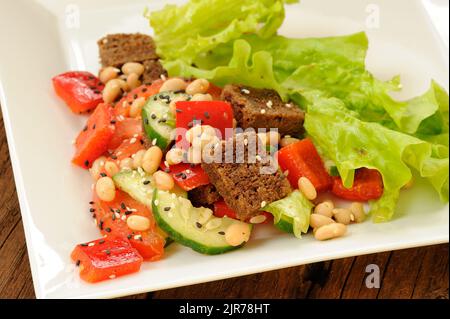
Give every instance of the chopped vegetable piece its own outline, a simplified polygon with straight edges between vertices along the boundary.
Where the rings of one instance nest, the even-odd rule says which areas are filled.
[[[225,136],[225,128],[233,128],[233,114],[232,107],[228,103],[221,101],[181,101],[176,103],[176,107],[177,111],[176,116],[176,125],[177,129],[190,129],[194,124],[209,125],[219,130],[223,139]]]
[[[164,253],[165,238],[161,234],[157,226],[151,210],[146,206],[133,199],[126,193],[117,189],[115,199],[111,202],[107,202],[101,201],[94,193],[94,201],[95,217],[97,221],[97,225],[102,233],[106,235],[112,235],[124,238],[128,238],[131,244],[145,260],[154,261],[161,259]],[[130,216],[142,216],[150,219],[150,226],[148,230],[144,231],[134,231],[129,228],[127,224],[127,218]]]
[[[312,142],[308,139],[304,139],[304,140],[294,143],[283,148],[278,153],[278,162],[283,172],[288,172],[287,178],[290,182],[292,187],[298,188],[298,180],[304,176],[310,180],[318,192],[326,191],[330,189],[333,182],[331,177],[325,168],[324,164]]]
[[[191,190],[200,186],[207,185],[210,183],[208,175],[205,172],[200,165],[193,165],[186,163],[182,163],[175,165],[167,166],[163,163],[161,163],[161,169],[171,174],[177,184],[182,188],[187,191]]]
[[[103,101],[102,96],[102,91],[104,86],[96,76],[88,72],[80,71],[75,71],[73,72],[67,72],[54,77],[52,80],[55,92],[62,99],[63,99],[74,113],[83,113],[94,109]]]
[[[143,134],[142,122],[140,119],[132,118],[126,118],[122,120],[113,120],[115,127],[115,132],[109,144],[108,149],[114,150],[121,145],[125,139],[130,139],[134,137],[142,136]]]
[[[75,142],[76,150],[75,156],[73,158],[72,162],[84,168],[90,168],[94,160],[106,152],[111,139],[114,134],[115,128],[111,123],[113,118],[112,109],[108,104],[100,104],[89,118],[87,124],[79,134]]]
[[[144,146],[142,142],[142,137],[140,134],[139,136],[130,138],[123,141],[117,149],[113,152],[112,157],[113,159],[120,160],[131,157],[134,154],[140,150],[144,149]]]
[[[214,203],[214,215],[217,217],[221,218],[226,216],[226,217],[239,220],[235,211],[233,210],[226,204],[224,200],[221,200]],[[270,213],[262,211],[260,215],[264,215],[267,219],[262,223],[266,224],[271,222],[272,220],[272,216],[274,216]],[[252,219],[250,218],[246,221],[248,222]]]
[[[143,260],[136,249],[132,247],[128,240],[121,238],[111,236],[93,241],[87,244],[81,244],[76,246],[71,255],[72,260],[79,266],[81,278],[86,281],[92,283],[114,278],[139,271],[141,265]]]
[[[344,199],[356,201],[365,201],[372,200],[380,198],[383,194],[383,182],[381,174],[377,170],[364,168],[361,168],[356,171],[354,180],[352,188],[345,188],[340,177],[335,177],[333,183],[332,192],[337,196]]]

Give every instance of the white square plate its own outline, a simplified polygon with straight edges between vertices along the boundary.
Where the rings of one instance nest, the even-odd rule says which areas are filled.
[[[402,194],[395,219],[391,223],[381,224],[365,223],[351,226],[347,237],[327,242],[317,242],[309,235],[300,240],[270,228],[258,229],[252,241],[242,250],[219,256],[203,256],[183,247],[172,245],[161,262],[145,263],[140,273],[93,285],[80,282],[68,255],[75,244],[100,237],[98,231],[93,225],[88,209],[91,180],[88,174],[70,163],[73,150],[71,142],[85,122],[85,117],[74,116],[54,94],[51,85],[52,76],[70,69],[85,69],[95,73],[99,67],[96,40],[108,33],[123,32],[152,32],[142,14],[145,5],[152,9],[161,8],[167,1],[73,0],[18,0],[0,2],[0,37],[2,44],[0,51],[0,94],[9,146],[24,224],[36,295],[41,298],[85,298],[114,297],[215,280],[319,261],[403,248],[448,242],[449,236],[448,205],[441,204],[431,187],[421,184]],[[378,77],[386,79],[401,73],[405,89],[401,97],[408,97],[426,90],[432,77],[448,88],[448,36],[443,42],[427,12],[443,13],[444,28],[448,20],[448,1],[374,0],[303,0],[301,5],[290,6],[287,10],[287,19],[280,33],[295,37],[341,35],[362,30],[367,31],[370,39],[368,66]],[[379,16],[379,27],[372,18]]]

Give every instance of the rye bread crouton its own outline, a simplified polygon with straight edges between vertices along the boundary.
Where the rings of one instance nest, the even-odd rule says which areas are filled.
[[[143,62],[144,68],[143,78],[142,80],[143,84],[150,84],[154,81],[160,79],[162,75],[166,77],[167,77],[167,73],[159,61],[160,60],[147,60]]]
[[[298,107],[291,103],[284,103],[279,95],[276,91],[267,89],[258,89],[247,87],[240,85],[228,85],[224,87],[222,94],[222,99],[230,103],[233,107],[234,115],[239,127],[244,129],[251,128],[257,129],[264,128],[268,130],[272,128],[278,128],[278,132],[282,135],[291,135],[295,136],[303,133],[304,112]]]
[[[222,147],[222,163],[202,163],[202,167],[209,177],[211,183],[213,184],[228,206],[236,212],[238,219],[245,220],[260,213],[262,207],[274,201],[284,198],[292,191],[289,183],[285,176],[277,169],[271,173],[262,173],[261,169],[266,166],[270,156],[260,152],[250,151],[247,143],[242,142],[247,139],[257,139],[255,132],[240,134],[231,139],[222,142],[219,147]],[[232,163],[225,162],[227,152],[224,149],[232,147],[233,153],[233,159]],[[236,161],[237,158],[243,158],[243,161]]]
[[[111,34],[101,38],[98,42],[101,63],[103,67],[113,66],[114,67],[119,67],[128,62],[143,62],[147,60],[154,60],[158,59],[155,44],[151,36],[136,33],[134,34]]]
[[[213,204],[221,199],[220,195],[212,184],[201,186],[189,191],[188,193],[188,197],[191,201],[194,207],[209,207],[213,205]]]

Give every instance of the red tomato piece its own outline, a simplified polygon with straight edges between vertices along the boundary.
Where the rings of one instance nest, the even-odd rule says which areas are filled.
[[[71,255],[72,260],[76,262],[80,269],[80,277],[84,280],[91,283],[97,282],[125,275],[139,271],[143,259],[139,254],[137,250],[132,247],[128,240],[122,238],[108,237],[86,243],[77,245]]]
[[[124,140],[132,138],[138,136],[142,136],[143,134],[142,120],[134,118],[126,118],[122,120],[115,120],[115,132],[109,144],[108,149],[114,150],[120,146]]]
[[[63,99],[74,113],[83,113],[94,109],[103,101],[102,92],[104,86],[96,76],[88,72],[80,71],[73,72],[68,72],[55,76],[52,80],[55,92],[62,99]]]
[[[79,134],[75,142],[76,150],[75,156],[73,158],[72,162],[84,168],[90,168],[94,160],[106,152],[111,139],[114,134],[115,128],[111,122],[113,118],[112,108],[107,104],[100,104],[89,118],[85,127]]]
[[[197,123],[203,125],[209,125],[219,130],[222,138],[225,138],[225,129],[233,127],[233,112],[230,104],[222,101],[181,101],[176,103],[177,112],[176,115],[176,125],[177,129],[183,129],[187,130]]]
[[[353,185],[351,188],[345,188],[340,177],[335,177],[333,183],[332,192],[337,196],[344,199],[356,201],[364,201],[373,200],[377,199],[381,197],[383,193],[383,182],[381,174],[377,170],[364,168],[356,170]]]
[[[214,216],[221,218],[226,217],[234,219],[238,219],[237,216],[236,212],[229,207],[225,202],[224,200],[221,200],[214,203]],[[263,223],[264,224],[272,223],[273,221],[273,215],[267,212],[261,212],[260,216],[261,215],[265,215],[266,219]],[[251,218],[250,219],[246,221],[249,222]]]
[[[315,187],[318,192],[328,191],[331,188],[333,181],[331,177],[328,173],[321,158],[312,142],[308,138],[282,148],[278,152],[278,162],[283,172],[289,171],[287,177],[293,188],[298,188],[298,181],[301,177],[305,177],[309,179]]]
[[[207,93],[211,95],[212,96],[214,100],[221,100],[222,89],[219,87],[211,83],[210,84],[210,85]]]
[[[182,163],[168,167],[163,163],[161,163],[161,169],[171,174],[177,184],[182,188],[187,191],[194,189],[200,186],[207,185],[209,184],[209,177],[201,167],[201,165],[193,165],[186,163]]]
[[[136,88],[131,91],[118,102],[115,106],[114,111],[116,116],[120,116],[128,117],[130,108],[134,100],[142,97],[146,99],[158,93],[161,87],[164,82],[162,80],[158,80],[149,85],[143,85]]]
[[[111,157],[111,158],[115,160],[121,160],[130,157],[134,154],[140,150],[144,149],[142,137],[141,135],[139,136],[124,140],[116,150],[115,149]]]
[[[111,202],[106,202],[102,201],[94,194],[93,214],[97,221],[97,224],[102,234],[110,236],[110,235],[118,237],[127,238],[133,246],[145,260],[154,261],[161,259],[164,253],[165,240],[159,231],[156,222],[150,209],[144,205],[136,201],[124,192],[117,190],[115,199]],[[128,217],[135,215],[144,216],[150,220],[150,228],[145,231],[134,231],[129,228],[126,221]]]

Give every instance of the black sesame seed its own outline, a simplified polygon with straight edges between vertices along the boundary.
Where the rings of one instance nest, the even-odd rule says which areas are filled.
[[[108,249],[104,251],[106,252],[105,253],[108,255],[112,254],[110,253],[112,252]]]
[[[135,93],[133,96],[133,99],[137,99],[138,97],[137,93],[136,95]]]
[[[165,123],[167,120],[163,118],[163,119],[158,120],[158,123]]]
[[[89,212],[90,211],[91,212],[95,212],[95,208],[90,208]]]
[[[92,201],[90,201],[89,204],[92,205],[95,203]]]
[[[202,224],[198,222],[196,222],[196,227],[198,228],[202,228]]]
[[[164,171],[166,173],[171,173],[171,170],[169,168],[165,168]]]
[[[88,127],[86,125],[83,129],[83,131],[87,131],[88,129]]]
[[[115,212],[113,208],[110,207],[109,209],[113,214]]]
[[[119,214],[121,213],[121,210],[120,209],[116,209],[115,212]]]
[[[124,213],[125,215],[129,215],[132,214],[132,211],[125,211]]]
[[[192,128],[193,127],[193,123],[191,122],[188,123],[188,128]]]
[[[208,112],[204,112],[204,115],[207,120],[208,118],[209,120],[210,116]]]
[[[100,173],[101,178],[102,177],[106,177],[108,175],[105,173]]]
[[[109,233],[110,231],[111,233],[111,228],[107,227],[109,228],[105,228],[105,231]]]
[[[95,78],[95,77],[91,75],[92,76],[88,76],[89,81],[90,80],[94,80]]]
[[[113,213],[111,217],[113,222],[114,220],[115,222],[116,217],[115,213],[114,215]]]
[[[87,159],[84,163],[84,164],[87,168],[89,166],[89,162]]]
[[[85,247],[89,245],[85,243],[81,243],[83,244],[80,244],[80,246]]]
[[[149,122],[148,118],[145,118],[144,122],[147,126],[149,123]]]
[[[125,203],[122,202],[120,205],[122,209],[126,209],[126,207]]]
[[[113,160],[117,160],[117,156],[115,155],[111,155],[111,157]]]
[[[164,211],[170,211],[171,207],[164,207]]]
[[[140,144],[143,145],[144,144],[144,140],[142,139],[140,139]]]
[[[102,219],[99,223],[99,225],[98,225],[100,230],[103,230],[103,227],[104,223]]]
[[[132,237],[132,235],[130,233],[128,236],[127,234],[127,239],[131,239]]]
[[[115,120],[111,120],[110,123],[111,124],[116,124],[116,121]]]
[[[96,214],[93,214],[92,217],[93,218],[95,219],[96,218]]]
[[[81,263],[81,260],[77,260],[76,263],[77,268]]]
[[[151,115],[151,119],[153,119],[153,120],[157,118],[157,116],[156,115],[152,113]]]
[[[225,232],[223,231],[218,232],[219,235],[225,235]]]
[[[187,177],[188,176],[184,173],[182,173],[181,177],[184,181]]]
[[[176,113],[182,113],[182,110],[180,109],[176,109]]]
[[[147,185],[151,182],[147,180],[142,183],[145,185]]]
[[[99,244],[101,244],[105,243],[105,240],[103,239],[102,238],[99,242]]]
[[[144,93],[147,92],[147,88],[145,87],[141,90],[143,94]]]
[[[100,94],[101,93],[100,90],[96,89],[93,91],[95,94]]]

